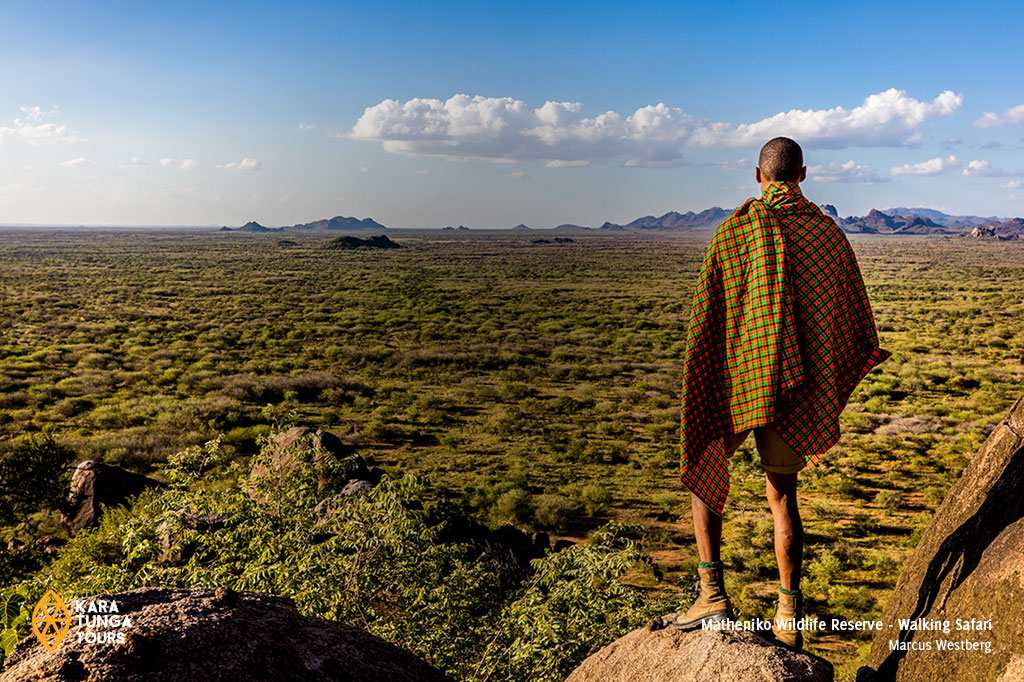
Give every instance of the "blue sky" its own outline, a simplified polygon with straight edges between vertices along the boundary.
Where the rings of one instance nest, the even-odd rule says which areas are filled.
[[[892,206],[928,206],[956,213],[1008,216],[1024,215],[1024,98],[1016,47],[1024,9],[999,3],[843,3],[790,3],[773,9],[764,3],[519,3],[174,3],[43,2],[5,6],[0,36],[0,223],[236,225],[252,219],[273,226],[337,215],[370,216],[389,226],[498,226],[623,223],[640,215],[737,205],[757,191],[752,174],[759,145],[775,134],[790,134],[803,144],[810,175],[804,193],[849,215]]]

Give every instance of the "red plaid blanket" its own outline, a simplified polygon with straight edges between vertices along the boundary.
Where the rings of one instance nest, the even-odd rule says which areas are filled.
[[[789,446],[812,464],[839,440],[838,418],[854,388],[871,369],[891,355],[879,346],[877,332],[859,267],[849,242],[835,222],[804,197],[797,183],[774,182],[767,186],[759,199],[749,199],[719,227],[706,253],[693,300],[682,379],[680,448],[682,483],[720,515],[730,486],[722,436],[770,423]]]

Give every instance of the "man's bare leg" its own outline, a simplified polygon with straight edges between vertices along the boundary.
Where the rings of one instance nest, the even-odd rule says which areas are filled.
[[[715,562],[720,560],[720,554],[722,530],[722,517],[716,514],[701,500],[691,492],[691,504],[693,517],[694,533],[701,562]],[[723,439],[723,444],[727,459],[735,452],[751,432],[751,428],[738,433],[726,435]]]
[[[774,546],[779,570],[781,587],[787,590],[795,590],[799,589],[803,541],[803,530],[798,508],[796,494],[797,474],[783,474],[767,471],[766,495],[772,512],[774,525]],[[698,548],[700,542],[698,535]]]
[[[702,501],[691,492],[691,502],[694,530],[700,561],[705,562],[720,561],[720,554],[722,530],[722,517],[716,514]]]

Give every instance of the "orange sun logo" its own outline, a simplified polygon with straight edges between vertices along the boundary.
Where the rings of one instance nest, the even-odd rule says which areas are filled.
[[[34,633],[46,649],[53,651],[61,644],[70,629],[71,621],[71,616],[63,599],[54,590],[49,590],[37,603],[32,614],[32,628]]]

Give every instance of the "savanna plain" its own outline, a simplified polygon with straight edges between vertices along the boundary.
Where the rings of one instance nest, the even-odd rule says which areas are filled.
[[[402,249],[328,249],[330,237],[174,231],[9,231],[0,233],[0,584],[4,592],[4,649],[25,632],[17,611],[51,586],[75,594],[156,584],[258,589],[292,596],[303,613],[348,621],[406,647],[461,680],[561,680],[590,652],[663,612],[686,607],[692,598],[696,558],[686,490],[679,485],[679,388],[690,301],[709,234],[565,233],[572,241],[534,243],[549,231],[387,231]],[[801,474],[800,495],[806,538],[802,585],[809,614],[865,619],[878,616],[907,556],[952,483],[1022,389],[1024,377],[1024,243],[947,238],[850,235],[869,291],[882,345],[893,352],[855,391],[841,419],[842,439],[818,464]],[[771,617],[777,580],[764,478],[750,439],[733,458],[723,537],[727,587],[741,618]],[[384,479],[370,494],[337,502],[327,521],[315,473],[302,469],[282,487],[248,481],[251,462],[265,456],[267,437],[296,423],[333,431],[355,449],[354,459],[334,462],[341,472],[360,458],[384,470]],[[156,477],[168,486],[142,495],[129,510],[110,510],[99,525],[69,537],[58,522],[70,464],[88,458]],[[525,567],[481,538],[505,523],[568,541]],[[846,680],[866,654],[867,635],[846,632],[811,634],[808,649],[833,661]],[[221,520],[204,528],[188,521],[206,513]]]

